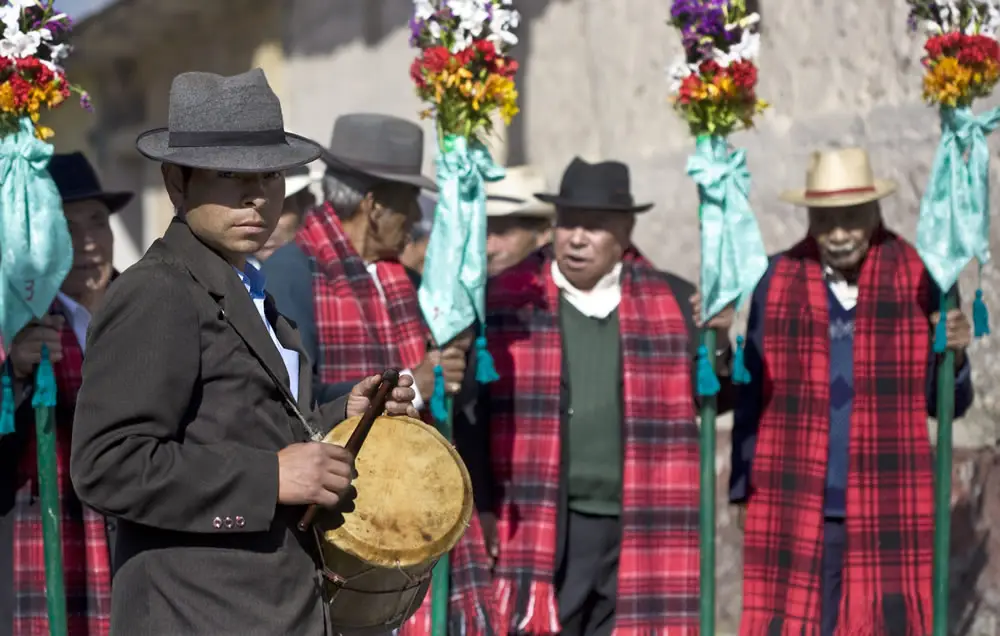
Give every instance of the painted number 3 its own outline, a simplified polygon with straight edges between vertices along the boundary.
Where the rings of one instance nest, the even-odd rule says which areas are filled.
[[[29,302],[33,300],[34,293],[34,289],[35,285],[33,279],[25,282],[25,300]]]

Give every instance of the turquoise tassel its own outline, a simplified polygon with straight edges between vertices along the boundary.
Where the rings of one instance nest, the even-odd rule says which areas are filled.
[[[721,388],[719,381],[712,368],[708,358],[708,351],[704,346],[700,346],[698,350],[697,371],[697,394],[700,396],[712,396],[717,395]]]
[[[973,306],[974,337],[979,338],[985,336],[990,335],[989,316],[988,309],[983,298],[983,293],[981,289],[977,289],[975,293],[975,298]]]
[[[446,395],[442,369],[439,364],[434,370],[435,379],[433,392],[430,402],[430,411],[433,418],[439,422],[446,422],[448,417],[448,412],[446,402]]]
[[[946,320],[943,310],[947,303],[947,297],[946,292],[941,292],[939,304],[939,319],[936,326],[933,346],[934,352],[940,354],[945,352],[947,343]]]
[[[751,375],[745,365],[744,354],[744,350],[745,340],[743,336],[737,336],[736,340],[737,344],[736,350],[734,356],[732,372],[732,383],[739,385],[746,385],[750,383],[751,379]]]
[[[12,382],[10,375],[10,365],[8,361],[4,366],[1,382],[2,382],[2,402],[0,402],[0,437],[10,434],[15,433],[15,399]]]
[[[498,380],[499,376],[495,368],[495,364],[492,356],[487,347],[487,340],[485,336],[481,335],[476,339],[476,381],[481,384],[488,384]]]
[[[41,352],[41,361],[36,372],[36,378],[32,401],[32,406],[36,408],[55,407],[57,399],[57,388],[56,381],[47,346],[43,345]]]

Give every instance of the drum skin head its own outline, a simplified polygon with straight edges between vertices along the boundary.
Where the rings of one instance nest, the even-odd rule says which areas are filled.
[[[393,568],[405,568],[429,562],[452,549],[465,532],[471,519],[473,504],[471,479],[467,469],[454,447],[433,427],[413,418],[384,416],[377,418],[356,460],[357,477],[352,481],[357,491],[354,511],[343,514],[344,524],[334,529],[323,528],[322,514],[317,520],[325,542],[372,565]],[[355,416],[338,424],[323,441],[344,446],[361,418]]]

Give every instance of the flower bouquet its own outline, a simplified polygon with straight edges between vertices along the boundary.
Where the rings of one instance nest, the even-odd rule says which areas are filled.
[[[478,320],[484,330],[485,274],[485,182],[502,179],[504,171],[492,161],[483,139],[491,132],[493,118],[497,113],[508,124],[518,111],[514,76],[519,65],[508,54],[517,39],[512,30],[518,26],[519,16],[511,0],[414,0],[414,15],[411,21],[411,44],[420,50],[409,71],[419,98],[428,105],[421,116],[435,119],[438,133],[437,182],[440,192],[425,263],[425,271],[419,293],[420,303],[436,343],[447,343]],[[477,380],[490,383],[497,377],[482,334],[477,340]],[[432,413],[440,422],[447,418],[442,381],[431,400]]]
[[[976,99],[989,97],[1000,79],[1000,44],[997,40],[1000,27],[1000,6],[997,0],[908,0],[910,31],[925,35],[923,66],[923,97],[927,103],[939,109],[942,135],[932,168],[928,187],[922,199],[916,247],[942,292],[942,307],[965,266],[974,258],[979,261],[980,277],[982,268],[990,260],[988,195],[989,157],[986,136],[1000,124],[1000,109],[993,109],[979,116],[972,114],[971,107]],[[976,338],[989,334],[989,316],[980,285],[973,302],[973,321]],[[935,335],[935,351],[944,352],[946,336],[942,320]]]
[[[687,170],[698,186],[702,250],[701,268],[702,316],[707,318],[715,315],[734,302],[742,306],[767,268],[767,259],[759,229],[749,204],[750,179],[743,150],[730,150],[727,138],[734,131],[753,128],[754,118],[769,106],[756,94],[757,74],[756,58],[759,50],[758,14],[747,12],[744,0],[673,0],[669,23],[680,31],[684,57],[671,68],[671,102],[696,139],[696,152],[689,160]],[[715,395],[720,387],[713,370],[714,343],[704,343],[699,352],[697,389],[700,395]],[[739,337],[733,372],[734,383],[750,380],[742,359],[742,339]]]

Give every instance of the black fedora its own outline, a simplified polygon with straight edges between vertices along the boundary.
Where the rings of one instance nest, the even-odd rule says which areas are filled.
[[[578,157],[569,164],[563,175],[558,194],[535,193],[535,198],[558,207],[604,210],[608,211],[637,213],[647,211],[653,207],[652,203],[636,204],[631,192],[629,168],[623,163],[615,161],[590,163]]]
[[[356,113],[339,116],[335,122],[330,147],[324,150],[322,157],[329,169],[360,173],[381,180],[412,185],[424,189],[436,191],[437,187],[433,180],[421,174],[424,139],[423,130],[416,124],[401,118],[376,113]]]
[[[311,140],[285,131],[280,103],[260,68],[231,77],[202,72],[188,72],[177,75],[172,82],[169,96],[168,127],[148,131],[137,137],[136,146],[140,153],[153,160],[195,168],[239,172],[265,172],[286,170],[316,160],[321,154],[321,147]]]
[[[134,196],[132,192],[108,192],[103,190],[94,169],[84,154],[79,151],[67,154],[54,154],[49,162],[48,170],[59,192],[63,203],[69,203],[86,200],[98,200],[104,202],[111,213],[117,212],[128,204]]]

